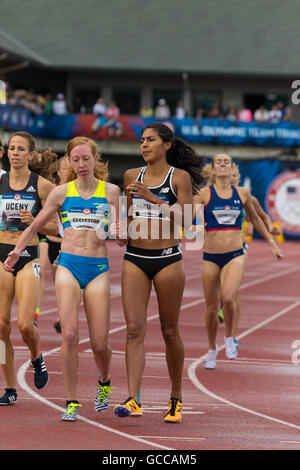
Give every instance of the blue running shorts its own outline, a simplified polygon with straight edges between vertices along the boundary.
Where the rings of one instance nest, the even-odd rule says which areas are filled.
[[[85,289],[86,285],[98,276],[105,272],[109,270],[109,265],[107,257],[97,257],[99,258],[80,256],[67,253],[61,252],[58,261],[58,265],[64,266],[66,268],[71,272],[78,282],[81,289]]]

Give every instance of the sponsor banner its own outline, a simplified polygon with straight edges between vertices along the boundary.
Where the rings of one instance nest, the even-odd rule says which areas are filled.
[[[138,116],[130,116],[122,115],[115,122],[103,117],[98,118],[94,115],[73,114],[61,115],[50,115],[42,114],[36,115],[22,107],[5,104],[0,105],[0,127],[8,131],[25,130],[38,137],[68,139],[78,135],[83,135],[100,140],[117,139],[125,141],[136,141],[140,136],[142,130],[148,123],[159,120],[152,118],[142,118]],[[300,145],[300,124],[289,122],[274,124],[270,123],[258,124],[252,121],[248,123],[234,122],[223,119],[213,119],[205,118],[198,121],[192,118],[180,119],[171,118],[161,121],[168,125],[174,132],[176,136],[192,143],[221,144],[235,145],[280,146],[287,147]]]

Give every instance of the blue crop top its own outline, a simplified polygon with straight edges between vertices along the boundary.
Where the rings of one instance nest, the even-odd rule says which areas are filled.
[[[224,199],[218,196],[218,195],[213,185],[209,187],[210,193],[210,199],[204,208],[204,218],[206,225],[206,231],[233,230],[241,230],[242,226],[242,215],[243,205],[237,190],[235,186],[232,186],[232,197]]]
[[[105,191],[105,182],[100,179],[94,195],[87,200],[79,196],[74,180],[68,183],[68,185],[66,197],[61,207],[60,213],[63,229],[70,227],[76,230],[96,230],[101,228],[107,231],[108,227],[109,208],[109,204],[106,198]]]

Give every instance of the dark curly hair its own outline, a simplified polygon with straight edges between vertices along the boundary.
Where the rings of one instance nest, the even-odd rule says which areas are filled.
[[[197,154],[194,149],[183,140],[175,137],[170,127],[160,122],[152,122],[142,130],[142,136],[146,129],[153,129],[164,142],[171,142],[172,145],[166,154],[166,158],[169,165],[182,169],[188,172],[191,178],[193,194],[196,194],[204,180],[201,173],[206,158]]]

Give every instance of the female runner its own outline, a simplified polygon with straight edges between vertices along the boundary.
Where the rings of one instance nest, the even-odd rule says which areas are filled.
[[[82,288],[85,311],[88,324],[91,346],[99,373],[98,391],[94,403],[96,411],[103,411],[109,406],[111,389],[110,380],[111,349],[108,343],[110,309],[109,267],[104,234],[108,227],[109,215],[117,220],[120,189],[116,186],[107,182],[107,168],[99,159],[97,147],[94,141],[85,137],[77,137],[68,142],[67,153],[71,169],[71,173],[67,179],[69,183],[56,186],[50,194],[46,204],[34,222],[24,233],[15,247],[8,255],[4,268],[11,271],[27,241],[42,228],[50,216],[60,212],[64,232],[55,280],[57,304],[62,333],[61,362],[67,401],[66,409],[61,418],[65,421],[77,421],[78,407],[82,406],[77,399],[79,324],[78,314]]]
[[[237,357],[237,346],[232,336],[235,314],[235,300],[242,278],[244,270],[244,256],[242,230],[242,209],[245,209],[247,217],[257,230],[269,243],[272,254],[279,259],[283,256],[281,251],[257,214],[252,204],[250,192],[246,188],[231,186],[233,161],[228,154],[216,154],[212,161],[212,169],[215,182],[212,186],[204,187],[194,199],[194,204],[204,204],[205,237],[202,270],[203,285],[206,304],[206,324],[209,342],[209,349],[205,364],[206,369],[215,369],[218,350],[216,340],[218,324],[217,314],[221,297],[225,322],[225,345],[227,358],[232,359]]]
[[[40,283],[38,238],[35,233],[29,236],[19,254],[19,259],[13,274],[5,270],[3,264],[8,254],[19,240],[27,227],[32,225],[45,202],[53,186],[49,181],[30,171],[29,164],[36,151],[36,144],[34,138],[26,132],[17,132],[11,135],[8,144],[8,156],[11,170],[0,177],[1,212],[0,229],[0,283],[2,291],[0,298],[0,338],[5,344],[6,362],[2,367],[7,387],[5,393],[0,399],[0,405],[8,405],[13,403],[17,400],[16,381],[14,367],[14,352],[10,337],[11,328],[10,321],[12,303],[15,294],[18,307],[18,324],[23,340],[30,350],[31,358],[31,365],[34,369],[34,383],[37,388],[43,388],[49,380],[45,364],[39,348],[39,332],[33,323],[35,310],[37,306]],[[56,235],[58,231],[58,225],[55,217],[46,223],[42,233]]]
[[[126,355],[127,378],[129,393],[127,400],[115,407],[115,414],[120,417],[143,415],[140,400],[140,394],[142,375],[145,363],[144,343],[147,321],[147,308],[153,282],[158,302],[160,322],[166,349],[166,360],[171,383],[171,391],[168,411],[163,421],[173,423],[180,422],[182,409],[182,391],[181,386],[184,357],[184,349],[179,332],[178,324],[185,279],[181,253],[178,243],[178,227],[182,222],[185,206],[191,209],[193,193],[202,181],[200,173],[204,159],[197,156],[194,151],[181,140],[175,138],[169,127],[161,123],[150,123],[143,131],[140,140],[140,147],[146,166],[129,170],[124,174],[124,188],[127,198],[129,213],[129,237],[123,264],[122,279],[122,292],[124,312],[127,326]]]

